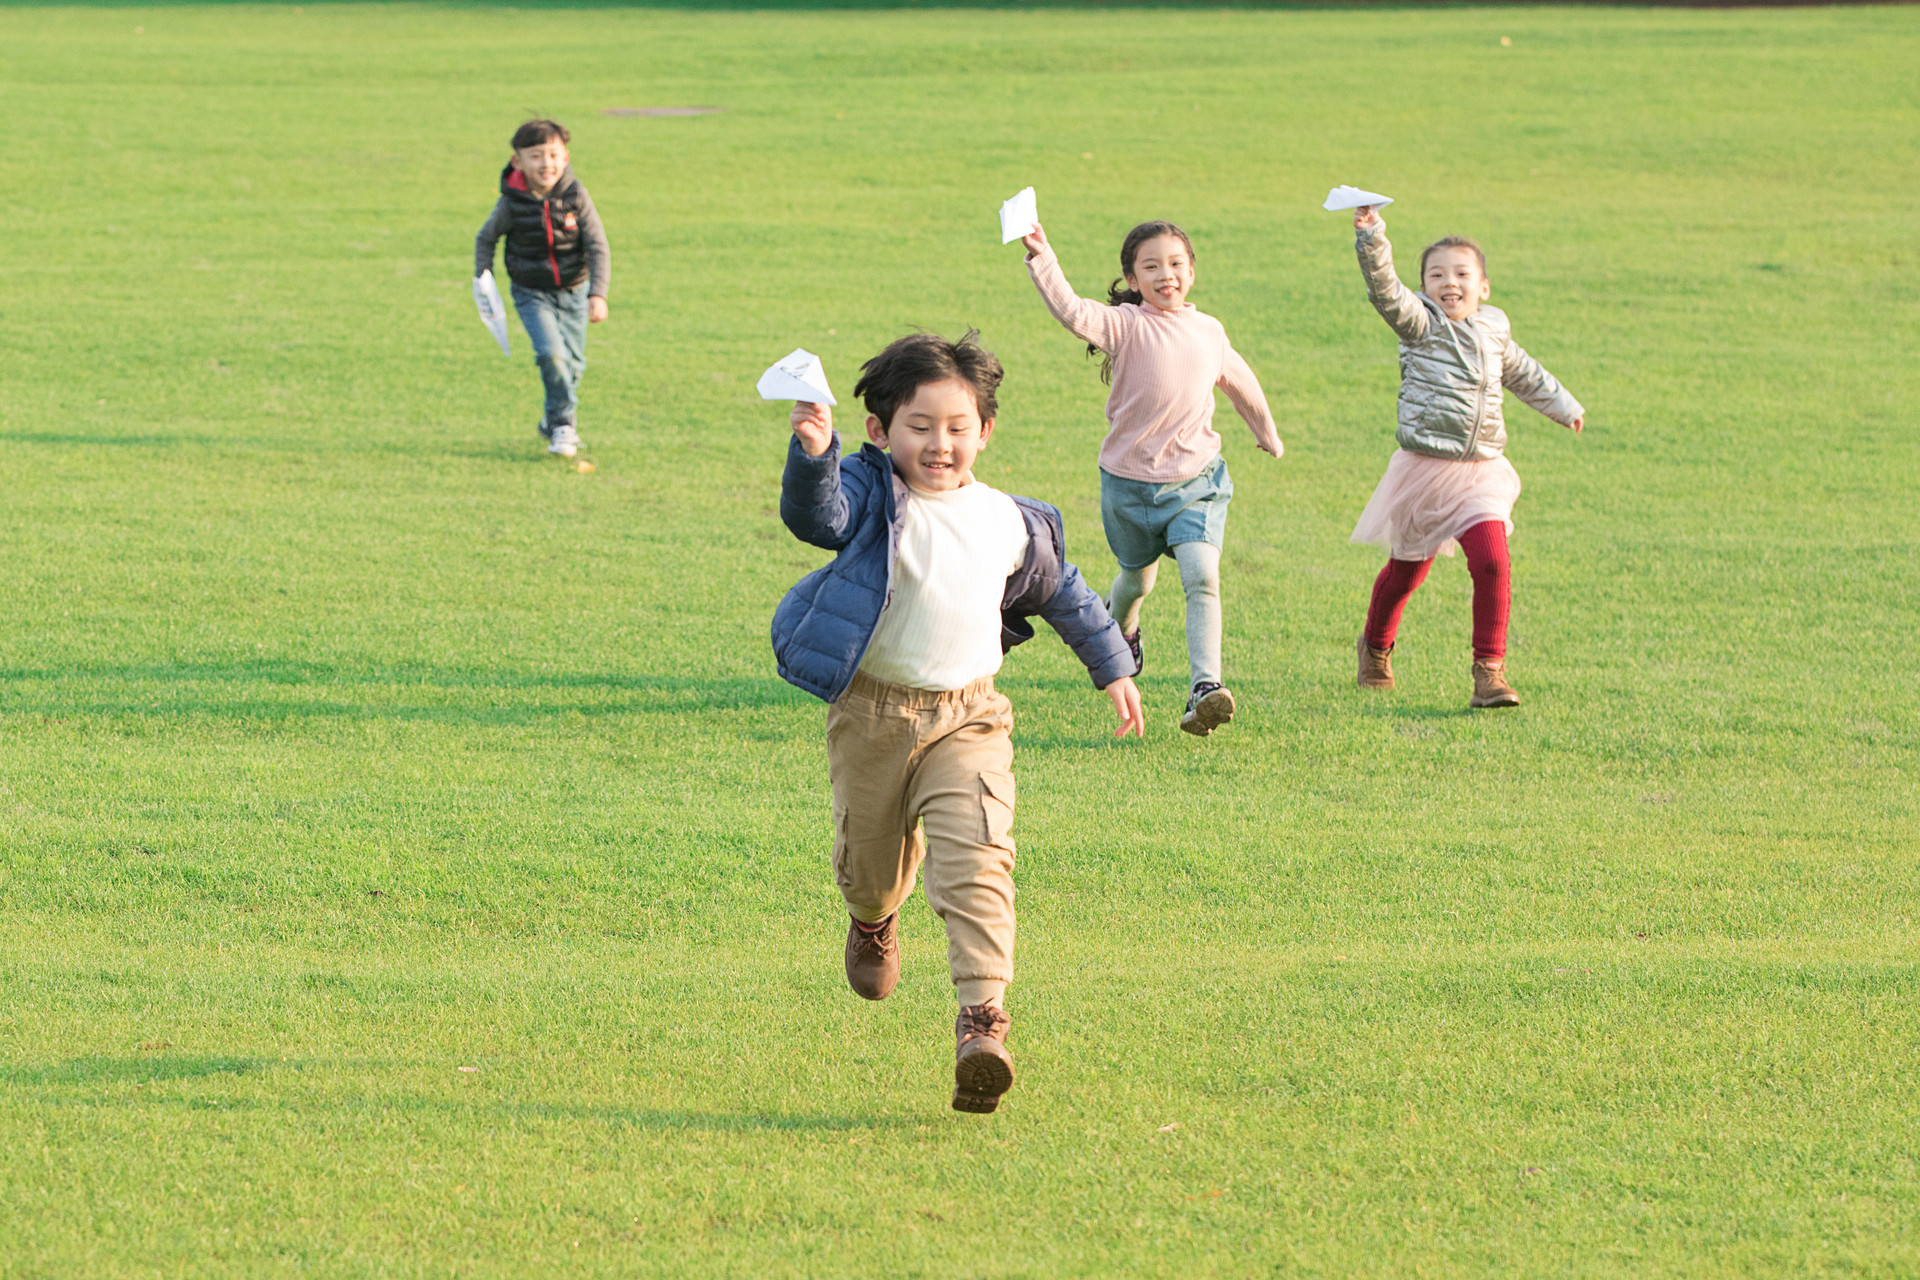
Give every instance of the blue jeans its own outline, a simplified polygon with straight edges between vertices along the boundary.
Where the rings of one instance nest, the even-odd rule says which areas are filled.
[[[577,389],[585,366],[584,347],[587,327],[589,281],[570,288],[557,290],[526,287],[516,282],[511,285],[512,298],[533,347],[545,390],[545,421],[548,428],[574,425],[578,401]]]

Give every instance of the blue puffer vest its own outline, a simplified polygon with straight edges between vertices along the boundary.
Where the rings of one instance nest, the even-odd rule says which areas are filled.
[[[818,458],[807,455],[796,438],[790,442],[780,505],[782,519],[798,539],[838,553],[832,562],[801,580],[782,600],[772,620],[772,641],[781,677],[828,702],[836,701],[852,681],[891,594],[895,550],[905,490],[885,452],[870,444],[842,462],[837,433],[831,446]],[[1002,605],[1003,651],[1034,636],[1030,617],[1043,617],[1071,647],[1099,688],[1136,673],[1128,648],[1101,601],[1065,556],[1061,516],[1055,508],[1032,499],[1013,497],[1029,530],[1030,545],[1023,567],[1009,577]]]

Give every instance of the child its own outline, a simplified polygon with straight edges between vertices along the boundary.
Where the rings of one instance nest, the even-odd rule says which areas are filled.
[[[953,1108],[990,1114],[1014,1079],[1002,999],[1014,972],[1012,711],[992,682],[1007,648],[1032,636],[1031,615],[1043,617],[1062,635],[1121,715],[1120,735],[1144,731],[1133,661],[1118,629],[1064,553],[1061,516],[1051,505],[1001,493],[974,479],[971,466],[993,433],[1001,366],[970,334],[957,344],[926,334],[899,339],[866,364],[854,394],[865,398],[868,444],[843,462],[828,406],[796,403],[781,499],[781,517],[798,538],[838,554],[788,592],[772,619],[773,644],[783,678],[830,703],[825,731],[833,796],[835,876],[851,915],[845,959],[848,984],[865,999],[885,999],[900,975],[896,914],[925,858],[928,900],[946,924],[950,969],[959,1000]]]
[[[568,131],[553,120],[535,119],[521,125],[512,138],[513,155],[500,177],[500,198],[476,238],[475,277],[491,269],[496,242],[505,235],[505,267],[510,278],[512,298],[533,347],[545,390],[545,409],[536,430],[550,441],[549,453],[573,458],[581,445],[576,426],[578,387],[583,373],[586,325],[606,320],[611,251],[592,200],[569,166]]]
[[[1284,451],[1258,380],[1229,342],[1221,324],[1185,301],[1195,279],[1193,247],[1185,232],[1169,222],[1147,222],[1127,233],[1120,254],[1125,290],[1114,280],[1106,304],[1075,295],[1041,226],[1024,238],[1028,270],[1046,305],[1060,323],[1106,357],[1101,374],[1113,386],[1105,411],[1111,426],[1100,451],[1102,517],[1107,539],[1120,566],[1107,605],[1120,624],[1139,670],[1141,664],[1140,605],[1153,588],[1160,557],[1171,553],[1179,566],[1185,595],[1191,693],[1179,727],[1202,737],[1232,719],[1236,702],[1222,683],[1219,565],[1232,486],[1213,424],[1215,386],[1224,389],[1262,449],[1278,459]]]
[[[1503,453],[1502,386],[1541,413],[1578,433],[1584,429],[1584,408],[1512,340],[1507,315],[1482,303],[1491,296],[1483,255],[1474,240],[1448,236],[1425,249],[1421,263],[1422,292],[1415,294],[1396,277],[1383,221],[1370,205],[1355,212],[1357,250],[1371,302],[1400,337],[1399,446],[1351,536],[1352,542],[1384,546],[1391,557],[1376,580],[1364,629],[1357,641],[1360,687],[1389,690],[1394,685],[1390,656],[1406,600],[1425,578],[1436,555],[1464,548],[1473,585],[1473,708],[1516,706],[1520,697],[1505,678],[1505,655],[1510,596],[1509,535],[1512,507],[1522,485]]]

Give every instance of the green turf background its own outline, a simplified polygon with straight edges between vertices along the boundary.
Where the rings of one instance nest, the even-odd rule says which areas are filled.
[[[10,1276],[1909,1276],[1920,1270],[1915,655],[1920,303],[1920,9],[736,13],[332,7],[0,10],[8,227],[0,301],[0,1274]],[[1113,745],[1106,705],[1050,637],[1017,652],[1002,678],[1019,711],[1022,975],[1010,999],[1021,1082],[989,1121],[946,1110],[951,1011],[937,920],[915,899],[900,993],[871,1007],[844,990],[819,705],[776,679],[764,632],[774,601],[820,555],[786,536],[775,514],[785,412],[753,397],[758,370],[803,343],[847,392],[858,361],[909,327],[980,328],[1011,370],[984,479],[1061,504],[1071,551],[1097,583],[1113,572],[1096,517],[1101,388],[994,233],[997,202],[1031,182],[1071,279],[1094,293],[1134,220],[1171,216],[1197,240],[1200,306],[1219,317],[1265,382],[1289,451],[1274,463],[1222,407],[1237,488],[1225,567],[1234,726],[1203,743],[1173,731],[1184,671],[1174,579],[1147,606],[1149,741]],[[1447,560],[1409,608],[1394,695],[1358,696],[1350,651],[1377,557],[1344,541],[1392,446],[1395,343],[1364,301],[1345,220],[1316,206],[1339,180],[1388,190],[1396,243],[1478,234],[1519,339],[1591,407],[1580,439],[1508,402],[1524,495],[1515,517],[1514,713],[1467,715],[1467,579]],[[467,263],[513,126],[531,109],[560,115],[615,243],[613,320],[593,330],[582,420],[591,475],[542,455],[525,335],[503,361],[471,314]],[[609,119],[604,107],[722,105],[702,119]]]

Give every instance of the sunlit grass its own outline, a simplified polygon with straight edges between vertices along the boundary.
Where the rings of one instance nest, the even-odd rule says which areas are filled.
[[[10,244],[0,274],[0,1017],[0,1274],[21,1275],[1339,1276],[1909,1274],[1920,1268],[1916,1075],[1916,628],[1918,18],[1912,10],[954,11],[796,14],[345,7],[0,10],[8,117]],[[778,594],[819,559],[774,514],[785,412],[752,396],[755,375],[796,344],[821,352],[844,395],[859,361],[908,327],[979,328],[1010,370],[987,479],[1064,507],[1071,555],[1102,585],[1114,570],[1097,525],[1098,373],[1044,312],[992,213],[1030,182],[1071,279],[1095,293],[1133,221],[1171,216],[1195,235],[1198,291],[1265,382],[1289,450],[1274,464],[1222,407],[1237,491],[1226,552],[1227,666],[1242,715],[1206,743],[1174,732],[1184,667],[1173,579],[1147,605],[1149,741],[1112,744],[1107,706],[1050,637],[1009,660],[1021,786],[1021,976],[1010,997],[1020,1084],[991,1120],[947,1110],[952,1017],[939,926],[920,900],[906,911],[906,980],[878,1007],[844,989],[819,705],[776,679],[765,629]],[[1518,470],[1513,713],[1469,715],[1466,574],[1445,561],[1409,608],[1392,696],[1358,695],[1351,652],[1376,560],[1344,539],[1392,447],[1394,340],[1365,302],[1344,221],[1315,207],[1342,180],[1389,191],[1396,243],[1477,234],[1518,337],[1592,409],[1580,440],[1510,404]],[[613,319],[593,332],[581,422],[591,474],[545,457],[524,334],[503,361],[470,311],[466,269],[512,126],[531,108],[560,115],[615,243]],[[604,117],[604,107],[721,105],[703,118]]]

